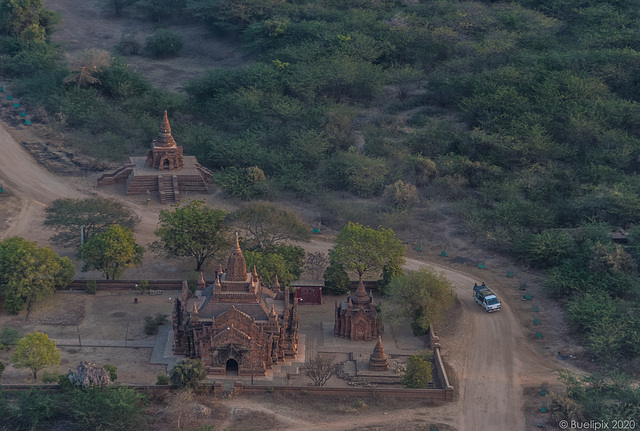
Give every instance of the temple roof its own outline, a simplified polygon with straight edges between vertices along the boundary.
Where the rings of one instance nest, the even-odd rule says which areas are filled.
[[[365,289],[364,285],[362,280],[360,280],[356,291],[352,297],[352,301],[354,305],[362,305],[367,304],[371,302],[371,300]]]

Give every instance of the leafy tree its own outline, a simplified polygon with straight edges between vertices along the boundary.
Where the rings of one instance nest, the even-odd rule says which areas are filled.
[[[0,360],[0,379],[1,381],[2,374],[5,368],[4,362],[3,364]],[[0,413],[0,417],[2,416]]]
[[[80,249],[79,254],[85,260],[84,271],[93,270],[99,270],[108,279],[115,279],[119,277],[124,273],[126,269],[142,265],[144,248],[135,243],[135,239],[132,232],[127,228],[117,225],[113,225],[104,232],[98,234],[87,241]]]
[[[424,355],[413,355],[408,358],[406,372],[402,379],[402,386],[409,388],[413,388],[424,389],[428,388],[428,384],[432,381],[432,360],[433,360],[431,352]]]
[[[349,292],[351,287],[351,282],[347,273],[342,264],[338,263],[334,260],[330,258],[330,263],[323,276],[325,283],[325,290],[334,295],[340,295]]]
[[[43,391],[31,390],[19,395],[17,401],[17,408],[11,416],[10,421],[19,429],[35,429],[42,428],[57,416],[59,412],[59,401],[55,395]]]
[[[360,281],[365,273],[373,271],[380,271],[384,265],[393,259],[399,264],[404,263],[405,248],[391,229],[380,228],[376,230],[356,223],[349,222],[340,232],[337,237],[336,244],[329,252],[331,260],[342,265],[348,271],[352,271],[358,274]]]
[[[147,402],[146,396],[137,389],[120,386],[114,386],[103,388],[97,386],[86,389],[75,389],[71,391],[69,407],[69,413],[74,423],[83,429],[90,430],[107,429],[117,431],[126,431],[134,429],[146,429],[144,413]]]
[[[280,285],[289,286],[293,281],[297,280],[300,276],[305,255],[304,249],[298,246],[279,245],[266,249],[254,249],[245,250],[244,255],[247,264],[248,270],[252,270],[255,265],[262,280],[266,285],[271,286],[274,282],[277,274]]]
[[[268,203],[260,202],[249,204],[230,214],[229,218],[232,224],[248,234],[248,246],[265,249],[282,242],[289,241],[308,241],[310,237],[309,228],[300,218],[296,213],[276,206]]]
[[[233,197],[239,198],[243,200],[248,200],[266,195],[268,190],[268,184],[266,176],[263,170],[256,166],[245,168],[237,168],[232,166],[224,169],[214,176],[214,181],[226,192]]]
[[[565,234],[552,231],[546,231],[539,234],[531,234],[516,243],[515,247],[517,252],[527,261],[531,263],[534,267],[546,269],[559,265],[568,257],[572,243],[571,239]]]
[[[60,257],[47,247],[39,248],[37,244],[18,237],[13,237],[0,241],[0,294],[4,299],[4,307],[13,314],[22,310],[25,304],[29,306],[38,300],[54,292],[56,288],[65,287],[72,279],[75,273],[74,267],[69,259]]]
[[[45,208],[46,217],[44,222],[45,226],[54,228],[57,232],[51,239],[55,244],[67,247],[80,245],[80,231],[83,227],[85,240],[89,240],[95,235],[106,231],[109,226],[116,224],[133,230],[140,220],[123,202],[101,198],[93,198],[77,199],[65,198],[56,200]]]
[[[191,359],[187,358],[175,364],[175,365],[170,374],[170,379],[172,386],[180,388],[195,388],[202,379],[206,378],[206,371],[204,367],[204,363],[199,359]]]
[[[37,379],[37,372],[46,367],[59,365],[60,361],[60,353],[56,346],[55,340],[51,340],[47,335],[39,332],[35,332],[26,335],[17,343],[15,351],[11,358],[11,363],[17,368],[29,368],[33,374],[33,379]]]
[[[149,245],[151,250],[168,258],[196,258],[196,271],[200,271],[202,266],[209,260],[221,257],[222,253],[226,253],[231,245],[231,241],[224,225],[225,212],[221,210],[216,210],[207,206],[201,201],[194,200],[183,206],[175,206],[174,211],[162,210],[159,215],[159,227],[154,233],[160,239]]]
[[[45,36],[51,32],[53,26],[59,19],[58,15],[44,8],[43,4],[41,0],[0,0],[0,35],[6,35],[36,42],[45,42]]]
[[[377,284],[379,292],[386,296],[388,293],[388,289],[389,285],[393,279],[402,275],[403,271],[400,264],[396,260],[391,260],[383,266],[382,273],[382,279],[377,281],[379,282]]]
[[[308,378],[310,378],[315,386],[324,386],[337,371],[337,365],[333,357],[321,356],[319,355],[314,358],[309,359],[302,365],[301,370]]]
[[[412,271],[392,279],[388,287],[390,302],[397,307],[390,311],[391,316],[411,316],[414,333],[423,334],[431,324],[441,321],[445,311],[452,306],[455,300],[454,288],[451,282],[445,277],[444,273],[436,273],[432,267],[424,267],[416,271]]]
[[[3,346],[8,349],[11,346],[16,345],[20,338],[19,332],[17,329],[10,327],[4,327],[0,332],[0,346]]]
[[[396,89],[400,100],[404,101],[407,97],[412,86],[418,89],[420,80],[424,75],[422,71],[415,69],[412,65],[395,66],[389,70],[389,80]]]

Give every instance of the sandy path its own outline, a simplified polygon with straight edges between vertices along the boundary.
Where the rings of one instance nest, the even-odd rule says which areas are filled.
[[[449,347],[450,355],[446,358],[456,373],[458,381],[459,401],[436,409],[448,417],[453,409],[453,422],[458,421],[458,430],[525,430],[523,407],[523,384],[552,380],[552,371],[560,366],[535,352],[525,338],[519,322],[507,303],[503,302],[503,310],[498,313],[488,314],[476,305],[470,293],[470,288],[477,280],[461,271],[453,270],[428,262],[407,259],[406,269],[415,269],[428,264],[445,273],[455,286],[463,311],[466,330],[459,334],[455,341],[456,347]],[[80,197],[96,194],[92,178],[58,177],[37,164],[29,154],[0,126],[0,151],[4,156],[0,161],[0,172],[6,184],[12,188],[21,199],[20,213],[9,223],[9,227],[0,237],[15,235],[46,242],[49,233],[42,234],[41,224],[44,206],[53,200],[62,197]],[[362,418],[336,423],[334,417],[312,423],[286,424],[293,429],[325,429],[330,423],[332,429],[348,429],[356,425],[394,423],[425,414],[423,409],[405,411],[371,414],[363,423]],[[145,206],[127,201],[143,219],[136,236],[151,239],[156,224],[159,205]],[[315,241],[304,245],[308,251],[326,251],[331,247],[331,243]]]

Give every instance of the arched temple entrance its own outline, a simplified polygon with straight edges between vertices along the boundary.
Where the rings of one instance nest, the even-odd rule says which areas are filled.
[[[225,370],[225,374],[228,375],[238,375],[239,364],[238,363],[235,359],[231,358],[227,360]]]

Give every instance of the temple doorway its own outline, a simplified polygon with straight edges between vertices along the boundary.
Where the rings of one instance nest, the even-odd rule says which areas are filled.
[[[238,375],[238,371],[239,367],[238,362],[234,359],[230,358],[232,359],[228,359],[226,363],[226,367],[225,371],[226,375]]]
[[[170,170],[170,162],[168,158],[164,159],[161,170]]]

